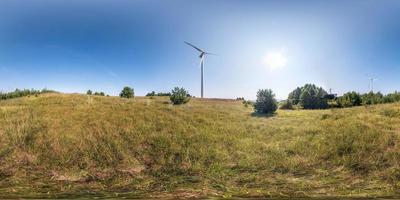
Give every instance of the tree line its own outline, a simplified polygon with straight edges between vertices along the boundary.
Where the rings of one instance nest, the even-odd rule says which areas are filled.
[[[188,102],[189,101],[191,96],[188,91],[183,88],[176,87],[169,93],[155,93],[155,91],[153,91],[147,94],[146,96],[150,97],[157,96],[168,96],[170,97],[170,101],[175,105],[184,104]],[[124,87],[120,93],[120,97],[123,98],[134,98],[134,89],[130,87],[126,86],[127,87]]]
[[[385,95],[379,92],[375,93],[371,91],[371,92],[363,94],[354,91],[346,93],[338,97],[332,94],[328,94],[324,89],[313,84],[307,84],[303,86],[295,88],[292,92],[290,92],[286,100],[278,103],[272,90],[268,89],[262,89],[258,91],[256,101],[253,105],[256,112],[261,113],[274,113],[278,108],[283,109],[318,109],[337,108],[341,108],[365,105],[369,105],[387,103],[400,102],[400,92],[394,91],[396,92]],[[243,103],[247,106],[249,102],[243,99]]]
[[[36,96],[40,94],[47,93],[52,93],[56,92],[56,91],[45,89],[40,90],[30,89],[15,89],[14,91],[10,92],[0,92],[0,100],[4,100],[9,99],[23,97],[28,96],[32,96],[32,95]]]

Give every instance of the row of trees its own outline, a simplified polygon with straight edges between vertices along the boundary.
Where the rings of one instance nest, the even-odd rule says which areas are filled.
[[[172,103],[176,105],[180,104],[184,104],[188,102],[190,99],[191,95],[183,88],[176,87],[170,92],[172,93],[158,93],[156,94],[153,90],[152,92],[147,94],[146,96],[169,96]],[[127,87],[124,87],[120,94],[120,97],[123,98],[133,98],[134,96],[134,89],[130,87],[126,86]]]
[[[298,87],[290,93],[289,94],[288,98],[285,103],[286,108],[290,108],[294,105],[298,105],[305,109],[324,109],[329,107],[328,104],[328,93],[321,87],[317,87],[316,85],[312,84],[307,84],[301,87]]]
[[[171,94],[172,93],[168,92],[163,93],[165,92],[161,92],[155,93],[157,92],[153,91],[148,93],[145,95],[149,97],[154,96],[171,96]]]
[[[89,90],[85,93],[88,95],[102,96],[106,96],[104,92],[97,92],[97,91],[93,93],[93,91]]]
[[[17,89],[11,92],[5,92],[7,93],[0,92],[0,99],[3,100],[15,98],[21,97],[34,95],[36,96],[40,94],[47,93],[52,93],[56,91],[45,89],[40,90],[28,89]]]
[[[395,91],[397,92],[386,94],[388,95],[383,95],[382,93],[378,92],[377,93],[371,92],[364,94],[360,94],[356,92],[352,91],[352,92],[345,93],[343,96],[339,97],[332,103],[332,107],[348,107],[364,105],[371,105],[375,104],[388,103],[399,102],[400,100],[400,92]]]
[[[368,105],[384,103],[400,102],[400,92],[396,92],[385,95],[379,92],[375,93],[371,92],[365,94],[361,94],[353,91],[352,92],[348,92],[339,97],[327,93],[324,89],[313,84],[307,84],[293,90],[288,96],[287,100],[281,102],[280,107],[282,109],[293,109],[294,107],[306,109],[317,109],[340,108],[364,105]],[[278,107],[278,103],[272,90],[268,89],[260,89],[257,94],[257,101],[253,104],[256,112],[261,113],[272,113],[276,111]],[[243,100],[243,103],[247,106],[248,101]]]

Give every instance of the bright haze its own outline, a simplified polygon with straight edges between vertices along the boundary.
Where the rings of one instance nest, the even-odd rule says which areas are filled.
[[[136,95],[144,95],[149,91],[165,92],[176,86],[184,87],[196,96],[200,96],[200,73],[198,52],[183,42],[188,41],[205,50],[219,55],[205,57],[205,97],[230,98],[242,97],[254,99],[258,89],[269,88],[275,92],[278,99],[284,99],[291,90],[306,83],[313,83],[339,94],[348,91],[366,92],[369,88],[369,77],[375,77],[374,89],[384,93],[400,90],[400,0],[322,1],[253,1],[249,0],[235,1],[191,1],[163,0],[123,1],[119,0],[73,1],[50,0],[46,1],[0,0],[0,90],[7,91],[17,88],[47,88],[65,92],[84,92],[89,89],[116,96],[125,84],[134,87]]]

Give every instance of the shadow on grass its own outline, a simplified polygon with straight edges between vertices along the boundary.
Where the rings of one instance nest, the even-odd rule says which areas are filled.
[[[253,117],[268,118],[273,117],[277,115],[276,113],[267,113],[269,114],[265,113],[260,113],[255,112],[251,113],[252,118]]]

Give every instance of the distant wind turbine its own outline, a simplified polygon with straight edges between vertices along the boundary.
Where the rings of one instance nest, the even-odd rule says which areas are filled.
[[[370,92],[371,90],[373,93],[374,88],[374,84],[373,86],[374,82],[374,81],[378,80],[378,79],[371,77],[370,78]]]
[[[186,44],[192,47],[198,51],[200,52],[199,58],[200,58],[201,74],[201,98],[205,97],[204,96],[204,92],[203,79],[204,69],[204,65],[205,55],[207,54],[212,55],[216,55],[211,53],[210,53],[203,50],[197,47],[190,43],[185,41]]]

